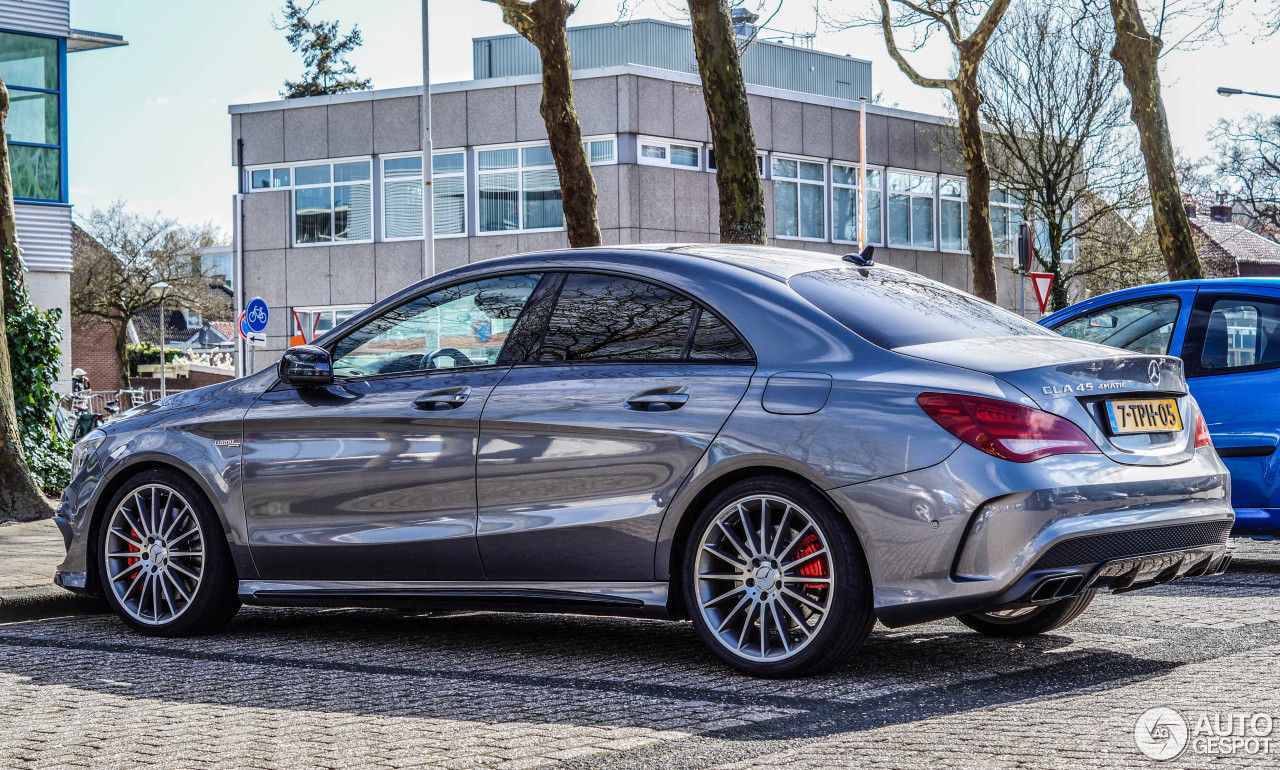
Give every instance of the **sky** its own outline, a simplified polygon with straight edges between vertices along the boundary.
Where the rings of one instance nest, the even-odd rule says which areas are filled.
[[[213,222],[229,236],[235,183],[227,105],[276,100],[284,80],[302,75],[302,62],[272,25],[282,3],[277,0],[220,0],[215,4],[166,0],[72,0],[72,27],[123,35],[129,46],[68,55],[70,200],[81,213],[119,199],[138,212],[162,214],[189,223]],[[1235,33],[1225,42],[1190,50],[1174,50],[1164,58],[1162,77],[1173,142],[1194,158],[1213,152],[1205,136],[1218,118],[1280,110],[1280,102],[1248,96],[1220,97],[1215,92],[1219,85],[1276,93],[1273,68],[1280,59],[1280,37],[1255,41],[1249,32],[1254,2],[1245,2],[1228,24]],[[359,24],[365,44],[349,58],[378,89],[421,84],[421,0],[322,0],[312,18]],[[873,61],[873,89],[883,92],[883,103],[922,112],[944,115],[948,98],[942,91],[914,87],[886,54],[879,32],[869,29],[830,31],[815,23],[812,0],[785,0],[769,26],[791,32],[817,32],[814,48]],[[471,38],[511,32],[496,5],[480,0],[430,0],[431,82],[440,83],[471,79]],[[617,21],[618,0],[582,0],[570,25]],[[630,18],[679,18],[683,4],[672,0],[628,0]],[[951,55],[944,49],[932,46],[915,55],[916,66],[927,74],[946,75]],[[870,0],[835,3],[826,0],[823,5],[869,5]]]

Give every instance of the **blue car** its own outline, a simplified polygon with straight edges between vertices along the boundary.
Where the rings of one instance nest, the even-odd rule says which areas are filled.
[[[1233,535],[1270,538],[1280,534],[1280,455],[1276,455],[1280,432],[1280,278],[1236,278],[1163,283],[1114,292],[1085,301],[1046,317],[1039,323],[1069,337],[1105,344],[1141,353],[1178,355],[1184,360],[1186,380],[1206,419],[1214,445],[1230,471],[1233,485],[1232,502],[1237,514]]]

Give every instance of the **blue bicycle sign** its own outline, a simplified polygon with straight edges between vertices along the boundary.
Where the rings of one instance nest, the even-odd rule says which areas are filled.
[[[245,324],[251,333],[260,333],[266,330],[269,317],[269,308],[263,299],[259,297],[251,298],[245,308],[244,318]]]

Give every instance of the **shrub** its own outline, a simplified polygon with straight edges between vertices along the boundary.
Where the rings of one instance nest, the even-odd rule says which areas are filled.
[[[25,287],[18,279],[23,268],[13,253],[3,254],[6,292],[13,300],[14,310],[5,316],[12,375],[16,414],[21,434],[24,456],[36,482],[46,494],[57,497],[69,481],[71,444],[60,439],[52,430],[52,414],[60,397],[55,389],[59,368],[61,331],[58,325],[62,313],[59,308],[41,311],[31,303]]]
[[[125,347],[125,353],[129,368],[130,378],[138,375],[138,365],[156,365],[160,363],[159,346],[151,342],[127,343]],[[184,353],[179,349],[165,348],[165,360],[166,364],[172,363]]]

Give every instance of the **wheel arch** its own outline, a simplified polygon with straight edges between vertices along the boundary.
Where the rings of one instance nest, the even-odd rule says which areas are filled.
[[[833,510],[843,514],[852,524],[856,541],[866,557],[866,551],[861,524],[823,488],[822,481],[807,469],[795,468],[783,458],[769,459],[758,458],[753,461],[722,468],[719,473],[700,479],[696,486],[687,486],[679,492],[665,516],[661,527],[655,563],[656,579],[668,581],[668,612],[673,619],[685,619],[689,617],[684,600],[682,563],[689,534],[697,517],[716,495],[738,481],[759,476],[770,476],[788,478],[805,484],[830,504]]]
[[[226,518],[215,495],[211,494],[205,482],[195,471],[167,458],[154,456],[141,458],[117,470],[105,481],[92,506],[86,544],[86,587],[95,597],[101,593],[101,576],[98,563],[101,527],[112,499],[130,481],[147,472],[159,470],[175,473],[191,482],[202,495],[218,517],[224,529],[224,537],[230,537]]]

